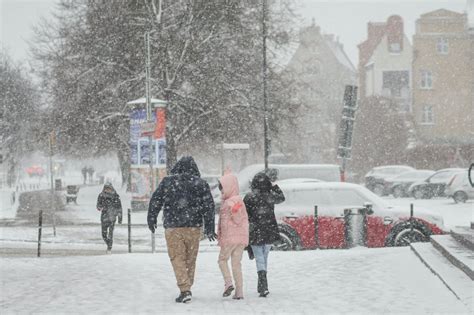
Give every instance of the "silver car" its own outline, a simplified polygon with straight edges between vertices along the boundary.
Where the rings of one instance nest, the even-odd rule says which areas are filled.
[[[474,199],[474,188],[470,184],[468,178],[468,173],[466,169],[465,171],[454,174],[448,184],[446,188],[446,192],[445,192],[448,197],[452,197],[456,203],[463,203],[470,199]]]

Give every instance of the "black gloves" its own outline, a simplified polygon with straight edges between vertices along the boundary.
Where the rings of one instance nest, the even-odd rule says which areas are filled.
[[[207,238],[208,236],[209,241],[211,241],[211,242],[216,240],[217,238],[217,234],[214,232],[210,232],[212,233],[207,233]]]
[[[155,229],[157,228],[157,224],[155,223],[149,223],[148,225],[151,232],[154,233],[155,233]]]

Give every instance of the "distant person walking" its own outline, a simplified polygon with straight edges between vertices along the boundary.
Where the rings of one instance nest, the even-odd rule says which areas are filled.
[[[86,184],[87,176],[88,169],[85,165],[81,170],[81,171],[83,178],[83,184]]]
[[[222,176],[219,182],[219,189],[221,190],[222,202],[219,213],[218,230],[218,245],[221,247],[218,262],[221,271],[224,279],[224,288],[223,297],[230,296],[234,288],[232,278],[233,275],[235,283],[235,294],[232,298],[238,300],[243,299],[243,280],[241,266],[241,261],[244,249],[249,244],[249,225],[247,212],[243,201],[239,194],[239,184],[236,176],[230,173]],[[232,276],[229,270],[228,262],[231,258]]]
[[[269,252],[274,242],[280,239],[278,227],[274,211],[274,205],[284,202],[285,198],[283,193],[277,185],[272,185],[270,178],[265,173],[261,172],[254,177],[251,183],[251,191],[245,196],[244,201],[249,217],[249,243],[255,257],[258,276],[258,281],[257,290],[260,297],[265,297],[269,294],[267,276],[267,265]]]
[[[209,185],[200,177],[200,173],[193,157],[188,156],[180,159],[171,170],[171,174],[163,179],[154,193],[150,201],[147,220],[150,231],[154,233],[157,226],[157,217],[160,211],[163,210],[163,223],[169,258],[173,267],[180,295],[174,300],[178,303],[186,303],[191,301],[192,295],[191,289],[194,280],[196,260],[199,248],[201,229],[204,221],[204,232],[211,242],[217,238],[215,231],[215,208]]]
[[[122,208],[121,201],[119,196],[110,182],[107,182],[104,186],[102,192],[99,194],[97,202],[97,210],[101,212],[102,236],[107,246],[107,253],[110,254],[112,249],[113,239],[114,226],[118,216],[118,223],[121,224],[122,222]]]
[[[93,167],[91,166],[89,166],[87,170],[87,172],[89,176],[89,183],[92,184],[93,182],[93,175],[95,171]]]

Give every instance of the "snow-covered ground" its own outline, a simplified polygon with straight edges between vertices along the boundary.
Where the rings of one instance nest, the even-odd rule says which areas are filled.
[[[393,313],[416,314],[472,314],[473,309],[467,307],[452,294],[435,275],[430,272],[408,248],[356,249],[350,250],[307,251],[303,252],[274,252],[270,254],[268,275],[271,294],[267,299],[257,298],[255,262],[243,257],[244,287],[245,300],[241,301],[221,298],[223,283],[217,264],[218,252],[201,252],[198,257],[195,284],[193,288],[193,300],[191,304],[178,304],[173,301],[178,292],[169,259],[165,253],[149,254],[132,254],[32,259],[24,258],[3,258],[0,267],[2,293],[0,299],[0,308],[3,314],[16,313],[135,313],[174,314],[178,313],[221,314],[227,313],[250,314],[300,314],[349,313],[372,314]]]

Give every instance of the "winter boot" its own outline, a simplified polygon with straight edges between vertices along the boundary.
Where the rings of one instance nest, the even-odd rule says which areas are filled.
[[[231,295],[231,294],[234,289],[234,287],[231,283],[230,285],[226,285],[225,288],[224,292],[223,293],[223,297],[227,297]]]
[[[258,272],[258,277],[257,292],[260,293],[261,298],[262,296],[262,292],[264,292],[264,277],[265,271],[263,270],[259,271]]]
[[[191,302],[192,295],[191,291],[183,291],[185,292],[181,292],[180,295],[174,300],[178,303],[187,303]]]
[[[267,277],[267,273],[268,272],[264,271],[263,276],[263,290],[260,294],[261,297],[265,297],[269,294],[268,287]]]

